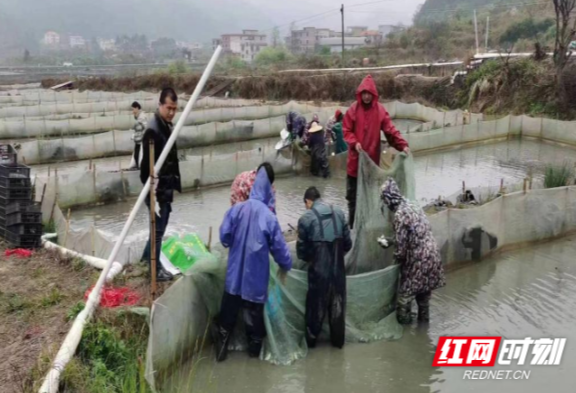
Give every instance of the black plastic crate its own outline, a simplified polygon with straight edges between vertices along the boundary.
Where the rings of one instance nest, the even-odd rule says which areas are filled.
[[[16,164],[0,164],[0,177],[19,178],[25,178],[30,179],[30,167],[24,165]]]
[[[30,178],[20,177],[4,177],[0,176],[0,186],[8,188],[19,187],[31,187],[31,182]]]
[[[23,235],[11,232],[9,229],[5,233],[5,238],[8,242],[12,244],[13,247],[20,248],[37,248],[41,246],[41,235]]]
[[[5,215],[9,215],[15,213],[21,212],[30,213],[41,213],[41,207],[39,203],[34,203],[30,201],[16,201],[14,202],[10,202],[6,205],[5,210]],[[0,205],[2,201],[4,200],[0,198]],[[0,207],[0,211],[2,211],[1,205]]]
[[[17,212],[15,213],[7,214],[6,219],[6,226],[9,227],[20,224],[42,224],[42,212]]]
[[[17,164],[17,154],[15,150],[12,145],[2,144],[0,144],[0,164],[8,165],[12,165]]]
[[[19,224],[5,227],[7,233],[11,233],[17,235],[32,235],[41,236],[43,232],[43,227],[42,223],[36,223],[34,224]]]
[[[8,201],[12,202],[14,200],[31,200],[32,194],[32,187],[2,187],[0,184],[0,196]]]

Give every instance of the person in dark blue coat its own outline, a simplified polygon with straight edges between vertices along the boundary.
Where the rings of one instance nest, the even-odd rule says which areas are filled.
[[[280,267],[279,273],[284,274],[292,268],[292,259],[277,218],[269,209],[268,204],[273,196],[273,192],[269,176],[265,168],[261,168],[258,172],[248,200],[232,207],[226,214],[220,229],[220,240],[222,245],[230,249],[225,284],[225,289],[216,326],[215,339],[216,357],[218,361],[224,361],[227,355],[227,344],[236,324],[238,314],[241,309],[248,341],[248,352],[251,357],[258,357],[266,334],[263,311],[267,296],[270,270],[269,253]]]

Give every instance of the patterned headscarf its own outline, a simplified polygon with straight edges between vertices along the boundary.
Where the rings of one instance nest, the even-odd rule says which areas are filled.
[[[381,198],[384,203],[391,211],[395,212],[400,204],[406,200],[402,195],[400,190],[397,184],[393,178],[388,178],[382,186],[381,189]]]

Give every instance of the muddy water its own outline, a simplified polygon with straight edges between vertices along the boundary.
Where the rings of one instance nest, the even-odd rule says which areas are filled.
[[[525,140],[512,140],[505,142],[486,145],[460,150],[442,152],[415,157],[415,163],[418,199],[423,203],[440,195],[449,195],[459,190],[463,180],[470,187],[499,185],[502,178],[507,184],[521,182],[530,168],[534,168],[534,173],[538,177],[544,163],[569,161],[576,162],[576,150]],[[197,231],[203,239],[207,237],[209,227],[218,228],[225,212],[229,207],[229,187],[221,187],[197,192],[192,192],[177,196],[174,204],[168,232],[173,233]],[[289,224],[295,226],[304,209],[302,199],[305,189],[312,185],[318,186],[323,198],[346,209],[345,192],[345,179],[337,176],[327,180],[309,177],[278,178],[275,184],[277,191],[277,203],[278,217],[283,228],[288,230]],[[99,228],[116,234],[120,232],[134,202],[128,202],[74,211],[72,215],[72,228],[80,228],[95,223]],[[132,229],[133,238],[145,238],[148,226],[146,214],[143,209]]]
[[[447,286],[434,292],[431,304],[431,323],[426,326],[414,324],[404,329],[404,336],[398,341],[366,344],[347,344],[343,350],[332,349],[327,342],[309,352],[306,358],[286,367],[276,366],[250,358],[244,353],[231,353],[227,361],[216,364],[210,348],[206,350],[204,359],[197,367],[193,381],[189,380],[190,364],[183,365],[173,377],[165,383],[163,392],[199,391],[204,392],[274,392],[285,393],[308,392],[344,393],[353,392],[429,393],[482,393],[486,392],[529,393],[551,392],[558,393],[574,392],[576,361],[576,267],[573,257],[576,253],[576,236],[548,244],[510,253],[449,273]],[[543,338],[568,338],[560,366],[499,366],[483,369],[531,371],[529,380],[463,380],[465,368],[431,368],[432,361],[439,336],[501,336],[506,339]],[[529,353],[528,364],[533,359]]]

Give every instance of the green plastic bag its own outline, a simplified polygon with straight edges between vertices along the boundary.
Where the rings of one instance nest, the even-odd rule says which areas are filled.
[[[194,265],[200,259],[215,259],[207,249],[203,242],[198,236],[197,234],[188,234],[183,237],[172,236],[162,243],[162,252],[167,259],[177,268],[183,273],[184,273]]]

